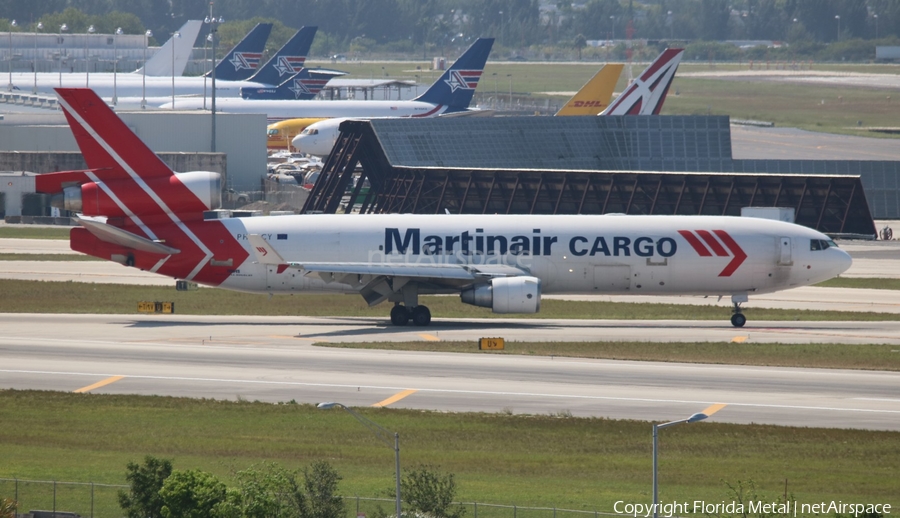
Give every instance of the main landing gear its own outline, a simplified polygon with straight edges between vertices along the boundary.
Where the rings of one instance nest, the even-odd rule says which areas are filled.
[[[411,309],[401,304],[395,304],[390,313],[391,323],[398,326],[406,326],[410,320],[417,326],[421,327],[428,326],[431,320],[431,313],[428,307],[423,305],[416,306]]]
[[[747,319],[743,314],[740,306],[740,302],[733,302],[733,313],[731,317],[731,322],[734,327],[743,327],[745,324]]]

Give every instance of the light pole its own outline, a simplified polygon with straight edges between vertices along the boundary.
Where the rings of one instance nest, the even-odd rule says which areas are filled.
[[[500,38],[499,36],[498,41],[502,46],[503,38],[503,10],[499,11],[500,19]]]
[[[509,104],[511,110],[512,104],[512,74],[507,74],[507,76],[509,83]]]
[[[172,110],[175,110],[175,48],[177,39],[181,37],[180,32],[176,31],[172,36],[172,67],[171,84],[171,88]]]
[[[91,36],[95,31],[95,27],[92,25],[90,25],[87,30],[87,34],[85,40],[85,52],[86,74],[86,87],[89,87],[89,78],[90,60],[88,52],[89,52],[89,41]]]
[[[147,63],[146,54],[147,48],[149,44],[149,38],[153,36],[152,31],[148,29],[145,32],[145,45],[143,51],[143,64],[141,69],[142,71],[142,97],[141,108],[144,109],[146,108],[146,96],[145,92],[146,86],[146,61]]]
[[[203,78],[204,78],[203,108],[205,111],[207,108],[206,104],[207,100],[207,76],[210,71],[204,70]],[[212,33],[209,33],[204,42],[204,58],[203,62],[204,64],[204,68],[207,66],[207,42],[211,42],[213,39]]]
[[[117,64],[118,60],[117,45],[117,41],[118,35],[123,33],[121,27],[119,27],[115,30],[114,37],[114,55],[113,59],[114,63],[114,93],[112,101],[114,106],[117,105]]]
[[[36,94],[38,90],[37,87],[37,67],[36,63],[37,57],[37,48],[38,30],[43,30],[43,24],[40,22],[38,22],[35,29],[34,46],[33,66],[34,78],[34,84],[32,93]]]
[[[59,69],[58,67],[59,73],[59,86],[62,87],[61,80],[62,58],[62,53],[61,48],[63,40],[62,33],[68,30],[68,26],[64,23],[59,27],[58,42],[58,51]]]
[[[840,15],[835,15],[835,19],[837,20],[837,37],[836,41],[840,41],[840,22],[841,18]]]
[[[674,26],[673,11],[669,10],[667,13],[667,17],[666,22],[668,26],[669,24],[670,30],[670,39],[674,39]]]
[[[400,461],[399,434],[390,432],[376,423],[360,415],[341,403],[329,402],[318,403],[317,408],[322,409],[330,409],[335,407],[339,407],[345,410],[373,432],[385,444],[394,450],[395,454],[396,486],[396,517],[401,518],[401,480]],[[393,445],[390,438],[393,434]]]
[[[658,504],[659,506],[658,494],[658,430],[680,424],[697,422],[705,419],[724,405],[715,405],[706,410],[710,413],[696,413],[685,419],[673,421],[661,424],[654,423],[652,436],[653,442],[653,463],[652,493],[653,501],[653,518],[658,518]]]
[[[8,90],[11,91],[13,90],[12,75],[12,29],[18,25],[15,19],[10,22],[9,39],[8,66],[9,68],[9,79]]]
[[[873,14],[875,26],[875,38],[877,41],[878,37],[878,14]]]
[[[215,63],[216,56],[217,34],[218,26],[225,22],[223,17],[216,18],[213,14],[213,2],[210,2],[210,12],[209,16],[203,22],[210,24],[210,33],[212,36],[212,61],[211,84],[211,152],[216,152],[216,86]]]

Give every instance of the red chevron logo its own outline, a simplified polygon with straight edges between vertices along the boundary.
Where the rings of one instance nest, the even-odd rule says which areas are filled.
[[[717,275],[723,277],[731,276],[746,259],[747,255],[732,237],[723,230],[715,230],[711,231],[703,230],[690,231],[684,230],[677,231],[692,247],[702,257],[710,257],[714,255],[718,257],[734,256],[731,262]]]

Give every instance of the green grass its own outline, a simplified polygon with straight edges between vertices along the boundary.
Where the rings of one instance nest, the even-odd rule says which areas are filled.
[[[68,240],[71,227],[66,227],[54,228],[38,227],[27,225],[14,226],[10,225],[0,226],[0,238],[38,239],[51,239]]]
[[[484,354],[504,354],[569,357],[624,360],[750,365],[820,368],[858,369],[900,371],[900,348],[896,345],[872,344],[861,345],[843,344],[798,344],[722,342],[670,343],[644,342],[523,342],[507,341],[503,351],[479,351],[476,342],[437,341],[413,342],[319,343],[315,345],[339,348],[350,348]],[[742,330],[735,330],[736,336],[741,336]]]
[[[857,120],[870,127],[897,126],[897,117],[900,112],[900,99],[892,90],[843,86],[803,85],[776,82],[683,77],[677,74],[662,112],[669,115],[698,114],[728,115],[736,119],[754,119],[774,122],[776,126],[796,127],[814,131],[888,138],[898,138],[890,135],[872,133],[857,129]],[[600,69],[604,62],[585,62],[581,63],[519,62],[488,62],[477,90],[477,99],[498,96],[506,99],[511,89],[514,97],[552,98],[560,102],[566,101],[568,95],[547,96],[546,92],[575,92]],[[416,80],[424,87],[436,80],[439,73],[427,70],[427,63],[347,62],[338,67],[358,78],[385,77]],[[814,64],[815,71],[858,72],[897,74],[897,67],[889,65],[868,65]],[[707,63],[683,63],[679,68],[679,73],[708,71],[712,68]],[[747,64],[715,64],[714,71],[747,70]],[[626,85],[624,73],[615,90],[620,93]],[[634,73],[638,74],[643,67],[635,67]],[[421,66],[424,70],[416,71],[415,66]]]
[[[149,454],[174,459],[175,469],[204,469],[230,483],[233,472],[262,461],[274,461],[291,468],[303,467],[316,460],[330,461],[343,477],[339,490],[344,495],[385,496],[393,481],[392,452],[343,411],[320,411],[309,405],[280,405],[159,397],[89,395],[3,390],[0,394],[0,421],[11,425],[0,427],[0,477],[124,483],[125,464]],[[424,411],[359,408],[359,412],[400,435],[402,466],[432,464],[456,475],[459,500],[611,512],[615,500],[646,502],[650,501],[651,445],[650,425],[645,422],[567,417],[563,407],[556,414],[531,416],[475,413],[448,414]],[[789,491],[803,502],[835,500],[899,504],[896,477],[900,467],[900,433],[715,423],[715,417],[703,423],[669,429],[660,434],[660,498],[666,501],[703,499],[717,503],[728,496],[722,481],[753,480],[762,493],[772,499],[783,492],[786,479]],[[12,493],[10,483],[0,483],[0,495]],[[479,507],[479,514],[497,516]]]
[[[342,316],[363,316],[387,318],[389,305],[383,304],[370,309],[358,295],[296,295],[271,297],[217,289],[202,289],[179,293],[171,287],[9,280],[0,280],[0,313],[73,313],[134,314],[139,301],[175,301],[176,313],[198,315]],[[700,306],[653,303],[623,303],[583,301],[543,300],[540,313],[533,315],[512,315],[513,317],[551,319],[638,319],[665,320],[669,319],[726,320],[730,317],[730,307]],[[747,307],[744,312],[752,320],[797,321],[900,321],[900,314],[772,309]],[[496,315],[488,309],[462,304],[456,296],[428,296],[421,298],[423,304],[428,305],[435,316],[451,318],[510,318],[511,315]]]
[[[848,288],[877,289],[894,290],[900,290],[900,279],[882,278],[857,278],[837,277],[815,285],[821,287]]]

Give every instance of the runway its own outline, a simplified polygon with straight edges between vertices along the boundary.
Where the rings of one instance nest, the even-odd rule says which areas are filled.
[[[384,339],[398,339],[396,330],[372,319],[314,319],[310,318],[111,316],[81,315],[16,315],[0,314],[0,387],[72,391],[98,384],[90,393],[145,394],[310,403],[333,401],[355,406],[368,406],[396,397],[388,406],[443,411],[469,411],[556,414],[651,420],[677,419],[719,402],[728,405],[713,417],[723,422],[900,430],[900,373],[840,370],[779,368],[595,360],[486,354],[425,353],[316,347],[309,344],[321,340],[356,340],[361,328]],[[521,336],[560,332],[560,321],[454,324],[440,321],[436,333],[457,337],[516,332]],[[705,333],[707,323],[588,322],[565,333],[622,333],[656,327],[658,333]],[[888,331],[900,337],[896,327]],[[407,328],[403,333],[422,332]]]

